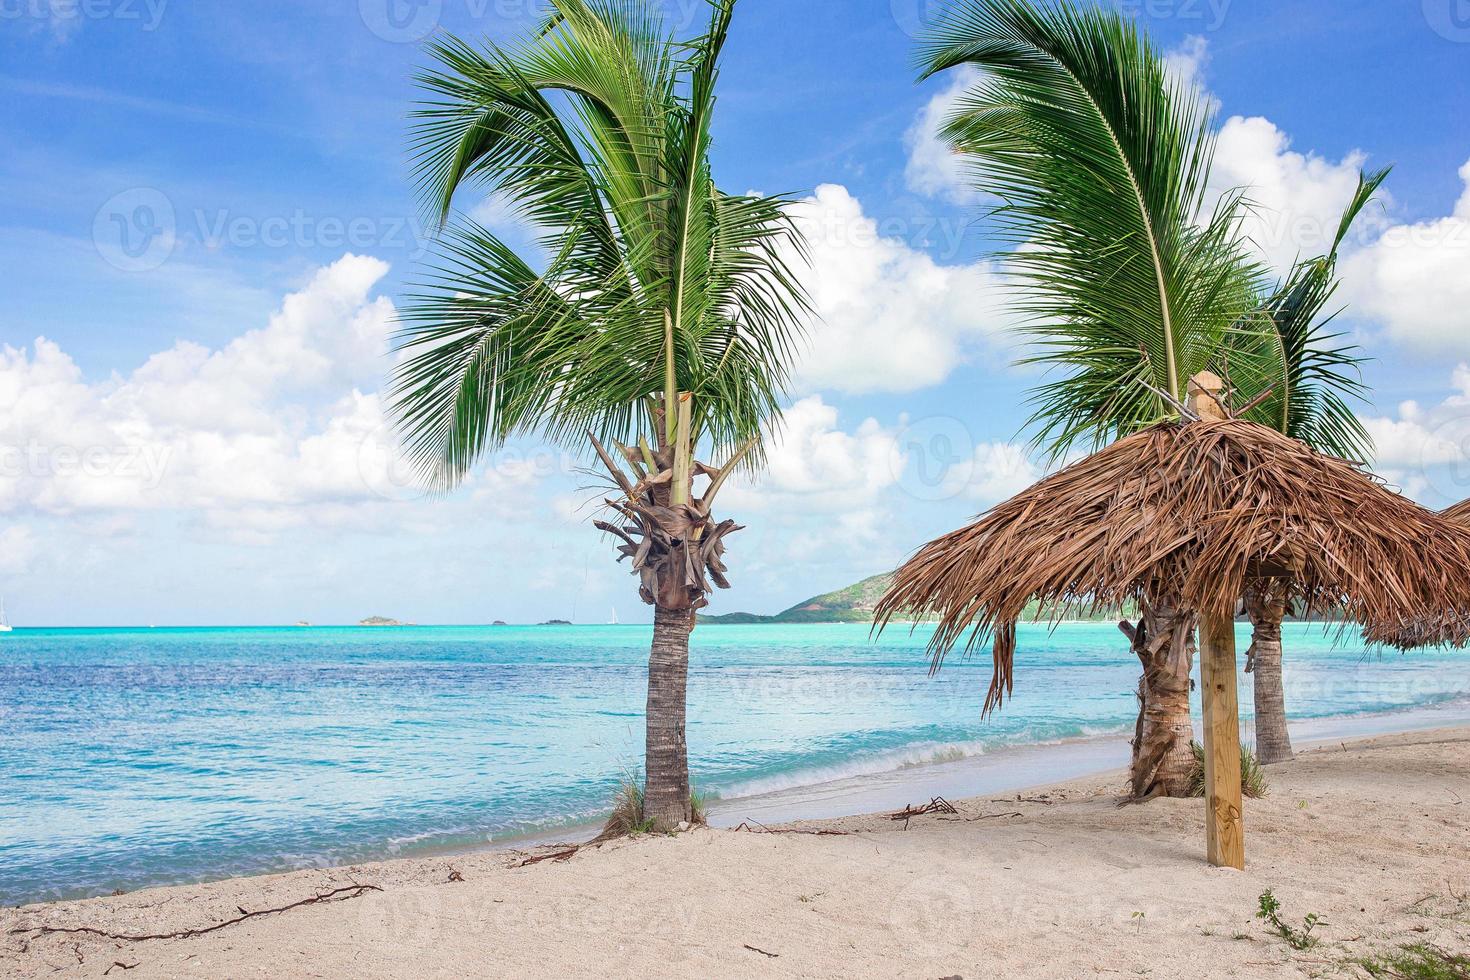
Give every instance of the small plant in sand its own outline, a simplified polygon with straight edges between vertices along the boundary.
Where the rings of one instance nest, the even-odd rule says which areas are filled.
[[[623,778],[614,796],[613,809],[598,839],[607,839],[649,833],[655,829],[656,822],[645,815],[644,802],[645,798],[643,782],[636,774],[629,774]],[[690,810],[692,815],[691,826],[697,826],[706,824],[706,810],[708,795],[691,789]]]
[[[1434,945],[1421,943],[1403,946],[1395,953],[1354,961],[1372,977],[1396,980],[1470,980],[1470,957],[1451,953]]]
[[[1242,792],[1246,797],[1254,799],[1266,796],[1268,791],[1268,784],[1264,771],[1251,748],[1243,744],[1241,748],[1241,770]],[[1202,798],[1205,794],[1205,763],[1203,746],[1195,740],[1190,743],[1194,761],[1190,774],[1190,796]]]
[[[1281,905],[1274,895],[1269,887],[1259,898],[1259,907],[1255,917],[1263,920],[1295,950],[1304,951],[1312,948],[1320,941],[1310,934],[1319,923],[1319,916],[1315,913],[1310,913],[1303,919],[1303,927],[1299,929],[1290,925],[1280,917]]]

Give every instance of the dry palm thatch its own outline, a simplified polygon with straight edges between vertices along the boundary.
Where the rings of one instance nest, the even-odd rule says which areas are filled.
[[[1465,614],[1446,609],[1435,615],[1421,616],[1396,625],[1379,624],[1365,630],[1365,637],[1372,643],[1383,646],[1404,649],[1435,645],[1449,645],[1464,646],[1466,639],[1460,624]],[[1470,526],[1470,500],[1466,500],[1438,512],[1441,518],[1459,524]]]
[[[1460,626],[1461,614],[1446,610],[1436,615],[1418,617],[1396,626],[1381,624],[1365,630],[1365,637],[1371,642],[1379,645],[1403,649],[1435,645],[1464,645],[1465,637]],[[1470,526],[1470,500],[1466,500],[1438,512],[1441,518],[1459,524]]]
[[[1464,524],[1470,524],[1470,499],[1466,499],[1439,512],[1441,517]]]
[[[880,629],[899,614],[933,614],[939,621],[929,645],[934,671],[962,638],[966,654],[989,638],[993,643],[994,671],[983,709],[988,713],[1010,696],[1017,621],[1032,598],[1057,617],[1142,600],[1156,583],[1174,583],[1188,608],[1229,615],[1249,582],[1266,577],[1288,581],[1292,598],[1306,614],[1331,616],[1393,633],[1411,621],[1436,640],[1470,640],[1470,617],[1449,612],[1470,609],[1470,528],[1446,521],[1383,486],[1351,463],[1323,455],[1267,427],[1238,419],[1163,423],[1134,434],[1047,478],[966,526],[926,545],[901,567],[875,614]]]

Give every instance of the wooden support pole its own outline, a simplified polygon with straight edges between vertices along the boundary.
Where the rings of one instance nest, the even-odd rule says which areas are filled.
[[[1233,619],[1227,612],[1211,611],[1202,614],[1200,624],[1200,652],[1204,737],[1207,856],[1211,865],[1243,870],[1245,864],[1235,635]]]

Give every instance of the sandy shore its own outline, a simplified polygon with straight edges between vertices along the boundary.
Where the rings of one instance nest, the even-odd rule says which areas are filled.
[[[1118,808],[1119,773],[1079,780],[1007,797],[956,800],[960,813],[893,821],[882,815],[785,825],[786,834],[703,829],[670,838],[646,838],[584,849],[568,860],[516,866],[526,855],[492,851],[452,858],[417,859],[163,889],[0,911],[0,976],[641,976],[938,977],[1142,975],[1167,976],[1367,976],[1352,961],[1414,942],[1470,952],[1470,729],[1460,728],[1382,736],[1303,752],[1297,761],[1270,769],[1271,795],[1246,805],[1248,870],[1241,873],[1204,865],[1201,802],[1168,800]],[[1315,911],[1321,944],[1295,952],[1254,918],[1258,897],[1269,886],[1294,924]],[[327,899],[187,938],[127,940],[83,932],[41,932],[38,927],[98,929],[121,937],[196,929],[343,889]]]

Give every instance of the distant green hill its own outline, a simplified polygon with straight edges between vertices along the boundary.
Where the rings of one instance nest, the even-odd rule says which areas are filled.
[[[851,586],[808,599],[772,616],[766,616],[740,612],[714,616],[700,616],[700,622],[733,624],[754,623],[803,623],[872,622],[874,607],[893,580],[892,572],[867,578]]]
[[[810,598],[774,615],[760,615],[742,612],[699,617],[702,623],[727,624],[871,622],[876,604],[892,583],[893,573],[885,573],[867,578],[845,588]],[[1086,617],[1101,622],[1111,622],[1118,618],[1114,613]],[[1026,609],[1023,621],[1033,618],[1040,610],[1034,603]]]

